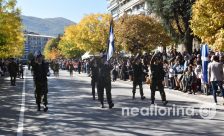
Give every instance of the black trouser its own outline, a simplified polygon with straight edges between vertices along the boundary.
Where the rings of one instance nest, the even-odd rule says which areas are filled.
[[[105,81],[103,82],[98,84],[99,99],[99,100],[103,106],[104,102],[104,87],[106,90],[107,101],[109,105],[112,104],[111,88],[111,81]]]
[[[162,101],[166,101],[166,95],[164,89],[164,85],[162,84],[163,80],[152,80],[150,88],[151,90],[151,101],[154,102],[155,100],[155,93],[158,86],[158,89],[160,93],[162,100]]]
[[[70,70],[70,76],[73,76],[73,70]]]
[[[97,82],[97,80],[93,79],[91,80],[92,92],[93,97],[95,100],[95,89]],[[98,97],[99,99],[98,87],[97,90]]]
[[[16,80],[16,76],[10,76],[11,85],[15,85]]]
[[[78,71],[79,75],[81,72],[81,68],[79,66]]]
[[[43,100],[43,104],[45,105],[49,104],[48,103],[47,97],[48,89],[47,81],[40,81],[42,82],[36,81],[35,85],[36,84],[35,96],[36,98],[36,104],[39,105],[40,105]]]
[[[222,94],[223,99],[224,98],[224,94],[223,83],[222,81],[211,81],[211,84],[213,92],[213,97],[216,104],[217,102],[217,93],[216,95],[218,88],[219,87]]]
[[[175,82],[174,77],[170,77],[169,80],[169,87],[170,89],[174,89],[175,87]]]
[[[20,75],[23,79],[23,71],[20,71]]]
[[[133,94],[134,96],[136,92],[136,88],[138,84],[139,85],[140,93],[141,96],[144,96],[142,84],[142,81],[135,81],[134,79],[133,84]]]
[[[117,79],[117,73],[113,73],[113,81],[116,81]]]

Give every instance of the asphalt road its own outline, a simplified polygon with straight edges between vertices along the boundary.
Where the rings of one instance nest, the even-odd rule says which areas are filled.
[[[37,112],[35,102],[33,80],[30,71],[26,71],[25,86],[23,86],[24,80],[19,79],[16,87],[11,87],[9,83],[9,79],[0,79],[0,135],[13,136],[17,135],[30,136],[113,136],[123,136],[170,135],[214,135],[223,135],[224,125],[224,106],[218,105],[217,107],[216,114],[210,121],[201,117],[201,105],[207,105],[213,101],[212,96],[194,96],[171,90],[166,90],[167,98],[169,102],[167,106],[162,105],[159,92],[156,93],[156,105],[150,105],[150,89],[146,84],[144,87],[144,92],[147,100],[142,101],[137,88],[136,99],[132,101],[132,87],[131,82],[117,81],[112,83],[112,89],[113,101],[116,106],[112,109],[108,109],[108,105],[105,104],[106,108],[102,109],[98,101],[92,101],[90,79],[86,74],[80,74],[75,73],[74,77],[70,77],[68,71],[60,71],[60,77],[56,77],[52,76],[48,78],[49,86],[48,100],[49,102],[49,112]],[[21,120],[21,114],[22,92],[25,88],[25,107],[22,133],[17,132],[19,120]],[[175,108],[180,107],[186,110],[190,108],[194,110],[194,114],[186,115],[181,114],[177,115],[179,113]],[[165,113],[169,108],[173,108],[169,112]],[[128,112],[124,112],[129,110],[130,116],[126,116]],[[218,98],[219,102],[221,103],[222,98]],[[148,111],[153,114],[147,115]],[[122,115],[122,109],[125,116]]]

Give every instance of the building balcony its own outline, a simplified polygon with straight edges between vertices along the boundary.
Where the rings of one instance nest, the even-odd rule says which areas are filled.
[[[146,1],[142,0],[132,0],[122,6],[120,7],[120,11],[123,12],[124,12],[130,9],[136,5],[140,4]]]
[[[110,3],[108,7],[107,6],[108,11],[111,11],[116,8],[119,7],[119,0],[114,0],[114,1]]]
[[[141,15],[139,14],[145,15],[146,13],[147,12],[143,9],[137,9],[139,10],[135,10],[131,13],[134,15]]]

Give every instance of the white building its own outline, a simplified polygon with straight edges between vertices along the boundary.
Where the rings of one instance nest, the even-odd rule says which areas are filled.
[[[28,55],[31,53],[35,53],[35,51],[41,51],[43,53],[44,48],[46,44],[48,41],[49,40],[53,38],[55,38],[55,37],[43,35],[41,35],[30,33],[26,33],[24,34],[25,38],[25,47],[23,59],[28,59]]]
[[[149,5],[147,1],[143,0],[107,0],[109,5],[108,8],[108,10],[112,15],[114,19],[117,19],[126,13],[126,14],[139,15],[137,14],[149,15],[151,14],[150,10],[148,5]]]

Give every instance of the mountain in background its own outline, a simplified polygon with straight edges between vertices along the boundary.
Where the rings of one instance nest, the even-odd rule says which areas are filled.
[[[24,30],[29,31],[27,32],[32,32],[37,33],[43,35],[53,36],[57,36],[59,34],[63,34],[64,32],[65,27],[76,23],[69,20],[61,17],[55,18],[46,18],[44,19],[35,17],[27,16],[22,16],[22,21],[24,26]]]

